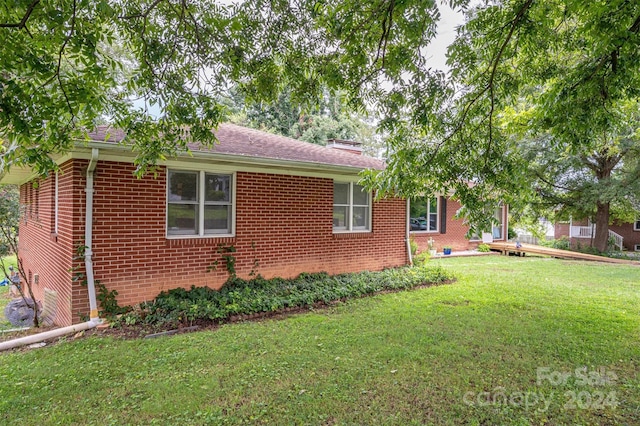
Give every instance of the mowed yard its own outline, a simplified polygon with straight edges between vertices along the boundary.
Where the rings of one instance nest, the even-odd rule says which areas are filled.
[[[455,272],[457,283],[354,300],[333,308],[266,321],[229,324],[218,329],[155,339],[123,340],[95,336],[28,351],[0,354],[0,422],[4,424],[368,424],[638,424],[640,417],[640,267],[562,261],[551,259],[492,256],[431,261]]]

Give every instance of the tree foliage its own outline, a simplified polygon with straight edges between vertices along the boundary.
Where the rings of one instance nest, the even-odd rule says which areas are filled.
[[[592,128],[592,134],[579,145],[573,136],[555,135],[552,129],[545,133],[531,123],[540,114],[530,109],[512,115],[512,123],[527,130],[519,144],[533,184],[532,213],[550,218],[569,219],[591,219],[596,226],[595,245],[601,252],[607,249],[609,223],[614,221],[633,222],[640,207],[640,140],[640,107],[635,101],[617,105],[609,105],[609,112],[618,118],[601,129]]]
[[[19,192],[17,188],[13,186],[7,185],[0,188],[0,271],[7,277],[11,276],[8,265],[5,261],[6,257],[18,253],[18,231],[21,213],[20,211]],[[34,327],[38,327],[40,323],[38,308],[34,301],[36,300],[20,257],[17,257],[17,272],[20,282],[16,287],[19,293],[26,305],[33,309],[34,314],[33,319],[33,323]]]
[[[237,88],[232,88],[231,92],[220,101],[227,107],[227,113],[224,119],[237,124],[270,132],[324,146],[329,139],[338,139],[358,141],[362,144],[364,152],[371,155],[378,156],[382,150],[381,137],[375,134],[374,126],[368,123],[366,118],[350,111],[345,104],[344,96],[339,92],[332,95],[327,89],[323,91],[316,104],[305,108],[291,101],[291,90],[285,88],[278,96],[275,101],[248,101]]]
[[[344,90],[348,106],[356,112],[372,107],[381,118],[379,131],[388,136],[389,162],[385,172],[365,176],[365,182],[385,193],[409,196],[426,192],[454,193],[464,204],[472,222],[483,226],[500,200],[517,207],[535,197],[518,130],[514,135],[509,113],[523,103],[534,112],[527,129],[534,140],[548,134],[550,142],[577,152],[606,134],[612,136],[627,118],[618,113],[625,102],[637,99],[640,88],[640,3],[626,0],[595,2],[588,0],[489,0],[471,5],[467,0],[449,0],[451,7],[466,10],[467,18],[449,52],[450,71],[445,74],[428,67],[429,45],[435,34],[440,4],[434,0],[310,1],[260,0],[224,5],[214,0],[134,0],[121,3],[113,0],[14,0],[0,11],[0,133],[12,143],[3,160],[5,164],[28,163],[43,171],[52,166],[47,154],[64,151],[98,120],[107,119],[128,133],[126,140],[138,154],[140,171],[183,148],[190,139],[212,144],[211,128],[220,121],[223,108],[218,100],[230,81],[239,84],[249,103],[275,99],[285,87],[293,104],[316,105],[324,90]],[[140,98],[145,106],[160,105],[162,114],[154,120],[132,100]]]
[[[640,72],[636,65],[640,59],[640,4],[621,0],[597,3],[589,1],[565,1],[509,0],[483,3],[467,11],[467,22],[459,29],[457,39],[449,49],[450,74],[445,78],[412,79],[406,86],[397,88],[384,101],[390,111],[399,111],[384,123],[391,128],[394,153],[386,171],[369,179],[387,190],[410,194],[424,187],[442,191],[454,191],[478,223],[489,217],[490,205],[504,199],[517,209],[537,198],[532,171],[523,148],[546,149],[564,159],[569,155],[593,157],[592,153],[617,156],[618,139],[637,135],[636,109],[623,107],[638,98]],[[514,123],[512,112],[525,103],[531,117]],[[420,94],[433,95],[434,102],[420,102]],[[526,144],[522,137],[525,132],[530,143]]]

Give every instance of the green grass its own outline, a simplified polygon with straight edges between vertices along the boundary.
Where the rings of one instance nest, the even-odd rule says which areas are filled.
[[[8,330],[14,327],[5,319],[4,313],[4,309],[11,299],[9,292],[10,286],[0,286],[0,330]],[[4,261],[7,266],[11,265],[16,267],[17,261],[15,255],[4,258]],[[5,278],[4,274],[0,269],[0,281]]]
[[[124,341],[111,338],[93,337],[33,351],[0,355],[0,411],[6,424],[499,424],[635,424],[640,416],[640,267],[559,261],[551,259],[491,256],[433,261],[455,272],[460,280],[453,284],[354,300],[332,309],[261,322],[224,325],[221,329],[158,339]],[[594,379],[599,372],[616,375],[610,384],[580,384],[575,370],[585,366]],[[537,368],[570,374],[566,383],[553,386],[547,379],[537,384]],[[533,396],[550,402],[546,411],[542,402],[534,405]]]

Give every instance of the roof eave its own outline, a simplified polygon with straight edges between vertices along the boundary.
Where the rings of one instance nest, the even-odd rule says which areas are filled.
[[[363,170],[367,169],[367,167],[351,166],[305,161],[299,161],[234,154],[200,151],[191,151],[178,153],[178,159],[186,159],[193,158],[217,161],[228,163],[239,163],[247,165],[254,165],[264,167],[285,168],[289,169],[291,168],[308,170],[313,171],[332,171],[353,174],[357,174]],[[126,154],[133,160],[134,155],[129,147],[104,142],[92,141],[91,142],[82,144],[82,148],[96,148],[107,151],[114,151]]]
[[[265,168],[307,171],[321,172],[355,176],[368,167],[351,166],[305,161],[299,161],[223,153],[199,151],[191,151],[178,154],[177,159],[187,159],[191,158],[231,164],[240,164]],[[65,160],[71,158],[73,153],[81,154],[93,148],[106,152],[116,153],[122,155],[122,159],[133,163],[135,156],[130,147],[113,143],[94,141],[79,141],[69,155],[63,156],[59,159]],[[19,185],[29,181],[37,176],[31,167],[26,166],[14,167],[8,172],[0,176],[0,184],[15,184]]]

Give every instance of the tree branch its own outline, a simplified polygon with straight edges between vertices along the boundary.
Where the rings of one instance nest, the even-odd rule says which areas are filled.
[[[488,92],[490,97],[491,105],[489,116],[489,144],[487,148],[487,153],[489,152],[492,141],[492,122],[495,106],[494,84],[498,66],[501,58],[517,27],[523,18],[525,13],[531,6],[534,0],[527,0],[518,11],[516,15],[511,21],[511,25],[508,33],[495,56],[491,61],[488,71],[490,70],[488,82],[463,108],[462,115],[457,125],[453,130],[442,142],[446,142],[462,129],[471,108],[478,100]]]
[[[574,90],[577,86],[590,80],[609,62],[611,62],[612,70],[615,72],[617,68],[619,52],[623,45],[630,39],[628,35],[613,47],[612,51],[600,57],[592,72],[571,86],[570,91]],[[638,16],[628,31],[634,34],[638,33],[640,30],[640,16]]]
[[[26,24],[32,13],[37,5],[39,4],[40,0],[33,0],[31,4],[28,7],[20,22],[16,23],[6,23],[0,24],[0,28],[13,28],[22,29],[26,27]]]
[[[119,19],[132,20],[130,19],[144,18],[146,19],[150,13],[157,5],[166,0],[155,0],[145,11],[140,13],[129,15],[122,16],[118,16]]]
[[[388,7],[382,22],[382,33],[379,40],[375,58],[372,63],[372,66],[376,64],[382,57],[382,64],[373,68],[371,72],[367,73],[357,84],[358,88],[385,67],[385,62],[387,45],[393,23],[393,15],[395,7],[395,0],[391,0]]]

